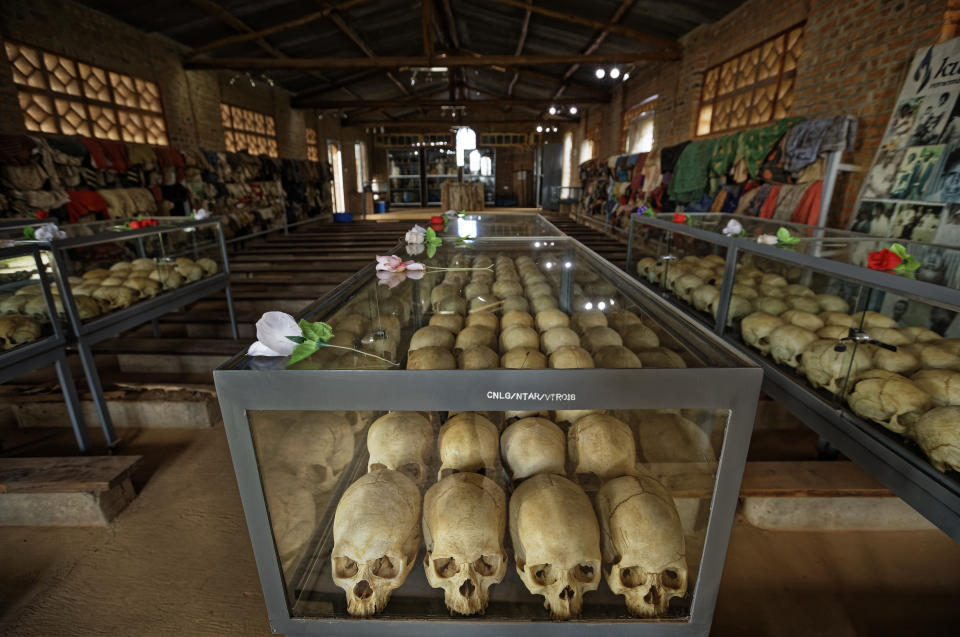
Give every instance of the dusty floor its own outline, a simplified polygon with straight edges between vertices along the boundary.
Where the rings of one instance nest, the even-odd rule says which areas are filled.
[[[226,637],[265,636],[270,634],[222,427],[204,430],[147,430],[128,433],[130,453],[147,452],[148,461],[140,480],[149,477],[136,501],[106,529],[56,529],[0,528],[0,635],[15,637],[157,636]],[[960,609],[960,547],[940,532],[805,533],[771,533],[739,522],[734,529],[713,629],[715,635],[847,636],[852,635],[955,635]]]

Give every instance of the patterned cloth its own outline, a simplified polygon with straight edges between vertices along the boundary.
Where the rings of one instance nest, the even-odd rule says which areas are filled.
[[[768,154],[777,142],[785,133],[802,120],[799,116],[779,120],[770,125],[745,131],[740,135],[735,160],[743,159],[746,163],[746,168],[750,177],[754,178],[759,174],[760,168]]]
[[[674,177],[670,183],[668,192],[672,199],[681,203],[700,201],[703,197],[709,182],[709,170],[712,156],[717,143],[716,138],[692,142],[684,148],[674,168]]]

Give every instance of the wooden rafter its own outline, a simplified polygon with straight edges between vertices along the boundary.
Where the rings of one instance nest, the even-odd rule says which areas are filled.
[[[432,27],[433,19],[433,4],[432,0],[421,0],[422,10],[422,35],[424,56],[429,64],[434,55]]]
[[[219,39],[191,50],[184,54],[185,59],[190,59],[202,54],[225,46],[243,43],[262,38],[290,29],[308,24],[326,18],[334,11],[345,11],[353,7],[368,1],[369,0],[346,0],[335,5],[310,14],[256,31],[234,35]]]
[[[460,47],[460,39],[455,17],[449,0],[442,0],[442,3],[447,23],[447,27],[455,50],[459,51]]]
[[[522,9],[526,9],[545,16],[575,24],[591,27],[595,29],[608,30],[619,35],[659,47],[663,47],[678,53],[682,46],[676,41],[650,35],[625,26],[601,22],[577,15],[554,10],[539,6],[535,6],[523,0],[491,0],[494,2]]]
[[[518,56],[521,55],[527,37],[530,19],[532,14],[532,10],[528,7],[525,12],[522,24],[521,32],[514,55]],[[507,90],[507,95],[508,97],[512,96],[514,88],[520,76],[519,70],[516,70]],[[529,5],[533,5],[533,0],[529,0]]]
[[[251,33],[255,30],[212,0],[190,0],[194,5],[218,19],[240,33]],[[270,44],[264,38],[257,38],[254,42],[263,50],[274,58],[281,59],[290,59],[287,55]],[[317,71],[305,71],[310,75],[327,83],[332,82],[329,78]],[[358,94],[342,85],[343,90],[355,98],[361,98]]]
[[[456,120],[447,119],[431,120],[411,120],[407,121],[399,120],[392,122],[384,120],[364,119],[347,119],[344,124],[350,126],[373,125],[383,125],[390,128],[413,127],[423,130],[427,127],[445,127],[450,128],[462,124]],[[544,122],[539,119],[526,118],[522,119],[483,119],[469,118],[469,125],[516,125],[535,126]],[[564,121],[577,122],[576,118]],[[556,123],[562,123],[559,119]]]
[[[623,0],[608,24],[608,27],[619,22],[633,6],[637,0]],[[596,51],[606,38],[610,32],[609,28],[605,28],[598,34],[593,39],[583,52],[584,55],[591,55]],[[563,77],[559,86],[554,95],[555,99],[560,97],[566,89],[567,83],[572,76],[581,66],[578,62],[569,66]]]
[[[447,106],[463,106],[472,107],[495,106],[499,107],[507,105],[520,106],[542,106],[546,104],[594,104],[607,103],[610,99],[586,98],[562,98],[554,101],[548,98],[539,99],[505,98],[494,95],[495,99],[485,100],[451,99],[416,100],[412,102],[407,98],[359,100],[318,100],[306,102],[300,105],[321,109],[337,109],[362,107],[377,108],[386,108],[398,106],[421,106],[425,108]],[[410,97],[423,97],[420,95]],[[468,90],[478,90],[472,88]]]
[[[380,75],[382,71],[379,69],[367,69],[367,70],[356,73],[327,84],[304,90],[294,96],[294,100],[298,99],[302,99],[329,92],[361,82],[375,76]]]
[[[363,58],[332,57],[326,58],[300,58],[278,59],[241,57],[237,58],[204,58],[184,62],[184,69],[205,69],[267,70],[288,69],[349,69],[418,67],[435,65],[448,67],[517,66],[537,66],[563,64],[624,64],[646,60],[676,59],[675,53],[660,51],[637,51],[604,53],[586,57],[574,54],[556,55],[532,54],[522,55],[436,56],[430,60],[421,56],[406,56]]]
[[[397,99],[398,106],[408,106],[412,108],[416,107],[416,101],[429,96],[438,94],[447,90],[445,86],[435,87]],[[375,107],[371,106],[348,111],[347,115],[352,117],[358,115],[378,111],[386,113],[383,107]],[[304,107],[310,108],[311,106],[308,105]],[[294,103],[292,107],[297,107]]]

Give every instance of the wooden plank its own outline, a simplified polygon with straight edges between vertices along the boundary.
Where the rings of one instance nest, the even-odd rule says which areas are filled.
[[[135,338],[130,337],[109,339],[100,343],[95,347],[98,353],[148,354],[146,353],[193,355],[218,355],[231,356],[244,347],[244,343],[228,339],[162,338],[158,339],[150,338]]]
[[[35,458],[0,458],[0,493],[103,492],[123,481],[141,462],[143,456],[118,456],[61,457]]]

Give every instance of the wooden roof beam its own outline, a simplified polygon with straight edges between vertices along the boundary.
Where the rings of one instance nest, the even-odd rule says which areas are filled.
[[[430,61],[434,56],[432,28],[433,16],[433,4],[432,0],[421,0],[422,9],[421,14],[422,36],[424,56],[430,66]]]
[[[523,0],[491,0],[494,2],[522,9],[527,9],[541,15],[563,21],[600,30],[607,30],[616,34],[655,46],[662,47],[678,54],[682,47],[677,41],[662,38],[644,33],[621,25],[601,22],[580,16],[533,5]]]
[[[514,55],[518,56],[521,55],[528,33],[529,24],[532,13],[529,5],[525,12],[520,35]],[[520,74],[519,70],[516,70],[512,79],[509,84],[507,91],[507,95],[508,97],[512,96],[514,88],[519,78]],[[533,0],[529,0],[528,4],[532,6]]]
[[[321,109],[335,109],[364,107],[375,108],[402,106],[420,106],[425,108],[447,106],[462,106],[469,107],[491,105],[499,107],[508,105],[519,106],[542,106],[548,104],[564,105],[597,104],[607,103],[610,99],[586,98],[561,98],[557,100],[546,98],[540,99],[506,98],[496,96],[487,100],[447,99],[419,100],[405,97],[393,99],[349,100],[317,100],[298,103],[295,107],[301,108],[305,107]],[[420,98],[423,94],[409,97]],[[478,90],[472,88],[468,90]]]
[[[207,58],[184,61],[184,67],[189,70],[206,69],[264,70],[291,69],[360,69],[373,68],[390,69],[406,67],[437,66],[453,67],[512,66],[530,66],[584,64],[624,64],[647,60],[677,59],[673,52],[659,51],[636,51],[605,53],[585,57],[577,54],[555,55],[533,54],[520,55],[436,56],[431,60],[418,56],[405,56],[364,58],[331,57],[327,58],[299,58],[277,59],[250,57],[228,58]]]
[[[308,24],[326,18],[334,11],[345,11],[369,0],[346,0],[335,5],[310,14],[256,31],[225,37],[193,49],[185,53],[185,59],[192,59],[199,55],[225,46],[247,42],[269,36],[290,29]]]

